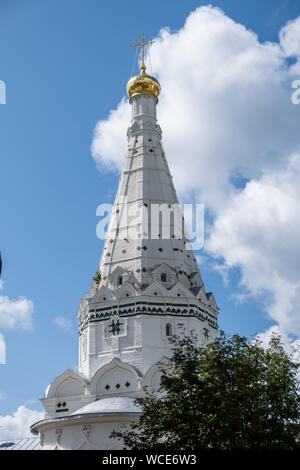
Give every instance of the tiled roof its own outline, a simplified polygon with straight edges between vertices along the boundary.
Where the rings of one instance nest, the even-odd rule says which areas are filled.
[[[39,437],[34,437],[32,438],[15,439],[7,440],[0,440],[0,450],[39,450]]]

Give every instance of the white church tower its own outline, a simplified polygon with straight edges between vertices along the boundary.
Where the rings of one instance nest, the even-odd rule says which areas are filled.
[[[134,404],[134,398],[142,394],[145,386],[157,390],[160,380],[159,363],[172,356],[168,337],[179,332],[180,324],[184,326],[186,333],[195,330],[201,344],[216,338],[218,309],[213,294],[206,292],[197,263],[184,229],[184,222],[161,142],[162,132],[157,120],[156,111],[161,86],[155,78],[146,74],[143,54],[140,75],[131,78],[126,86],[132,113],[132,117],[127,133],[128,147],[97,276],[93,280],[91,290],[80,302],[77,318],[79,325],[79,371],[68,370],[54,380],[48,387],[42,400],[46,418],[32,426],[32,433],[40,435],[41,449],[122,449],[120,442],[109,438],[111,431],[121,429],[140,416],[140,410]],[[146,43],[142,35],[142,53]]]

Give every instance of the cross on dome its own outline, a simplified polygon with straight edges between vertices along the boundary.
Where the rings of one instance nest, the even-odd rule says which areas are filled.
[[[142,72],[146,70],[145,61],[145,54],[144,49],[146,45],[147,45],[151,46],[155,41],[153,40],[145,41],[146,36],[143,33],[140,37],[141,41],[140,43],[134,43],[133,42],[132,47],[141,47],[142,51],[142,64],[140,67],[140,69]]]
[[[140,37],[142,42],[132,44],[132,47],[141,47],[142,51],[142,63],[140,67],[140,74],[131,78],[128,83],[126,88],[129,98],[135,95],[143,93],[153,95],[157,97],[160,93],[160,85],[157,79],[150,75],[146,74],[145,55],[145,49],[144,51],[146,45],[151,46],[155,41],[153,40],[145,41],[145,36],[143,33]]]

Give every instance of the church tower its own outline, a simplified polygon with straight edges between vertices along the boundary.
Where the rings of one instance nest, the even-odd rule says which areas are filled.
[[[207,293],[184,227],[184,221],[161,141],[162,132],[157,120],[157,108],[160,84],[154,77],[147,74],[144,59],[144,36],[142,36],[142,62],[139,75],[130,79],[126,87],[133,115],[127,133],[128,146],[97,275],[93,278],[91,290],[80,302],[77,316],[79,327],[79,371],[67,370],[49,385],[42,400],[45,411],[45,419],[32,427],[32,432],[40,435],[41,449],[121,449],[119,442],[109,439],[110,432],[121,427],[138,418],[140,411],[134,404],[134,398],[142,394],[145,385],[156,391],[160,381],[159,362],[167,361],[171,354],[168,337],[179,332],[182,324],[186,334],[195,329],[201,345],[216,338],[218,309],[212,293]]]

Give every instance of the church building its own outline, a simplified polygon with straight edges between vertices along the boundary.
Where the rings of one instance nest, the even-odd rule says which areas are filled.
[[[46,450],[63,450],[122,449],[122,443],[109,437],[112,430],[122,430],[141,415],[141,411],[133,400],[142,394],[145,386],[156,391],[160,383],[160,373],[159,364],[167,361],[172,355],[169,337],[180,332],[182,324],[186,335],[194,329],[202,345],[214,339],[217,335],[218,308],[213,294],[206,291],[194,253],[189,242],[178,200],[161,141],[162,131],[157,120],[157,107],[161,84],[152,76],[147,74],[143,54],[140,74],[130,79],[126,87],[132,114],[127,133],[128,146],[97,275],[93,278],[90,292],[80,301],[77,317],[79,328],[79,364],[78,371],[68,369],[60,375],[48,386],[42,399],[44,410],[44,419],[31,426],[32,433],[40,438],[40,448]],[[165,223],[164,209],[171,216],[169,224]],[[142,35],[142,53],[146,43]]]

